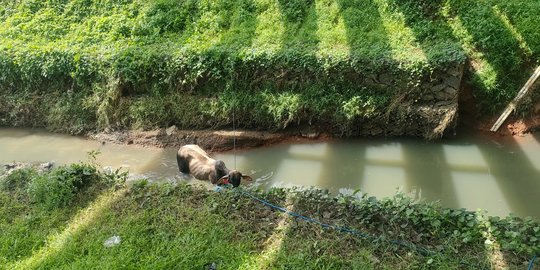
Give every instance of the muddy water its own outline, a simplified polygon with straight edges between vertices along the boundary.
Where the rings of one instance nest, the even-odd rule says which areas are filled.
[[[328,189],[333,192],[351,193],[357,189],[377,197],[391,196],[398,190],[405,192],[416,198],[431,201],[438,200],[445,206],[454,208],[485,209],[492,215],[505,215],[512,213],[521,216],[532,216],[540,220],[540,137],[538,134],[519,138],[480,138],[471,136],[433,143],[410,139],[362,140],[307,144],[279,145],[261,149],[236,152],[236,157],[231,153],[214,154],[215,158],[223,159],[229,168],[236,168],[252,175],[255,180],[252,184],[263,187],[280,186],[314,186]],[[0,163],[15,161],[54,161],[57,165],[87,160],[87,151],[99,150],[98,162],[104,166],[121,167],[136,175],[168,181],[180,181],[175,158],[176,149],[151,149],[135,146],[105,144],[76,137],[22,129],[0,129]],[[206,182],[190,180],[199,183]]]

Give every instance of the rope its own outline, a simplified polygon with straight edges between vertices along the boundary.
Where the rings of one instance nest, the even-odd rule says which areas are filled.
[[[233,104],[233,147],[234,163],[234,167],[235,171],[237,168],[237,164],[236,159],[237,161],[236,152],[236,135],[235,118],[235,107]]]
[[[291,216],[305,220],[305,221],[317,224],[324,228],[330,228],[340,232],[348,233],[365,239],[381,240],[385,240],[380,237],[378,237],[353,229],[343,226],[332,225],[321,222],[309,217],[290,211],[287,209],[271,203],[263,199],[257,197],[248,192],[244,191],[239,188],[235,188],[234,191],[246,196],[263,204],[279,211],[287,214]],[[423,247],[418,247],[413,244],[398,240],[386,240],[386,243],[387,242],[404,247],[414,251],[424,256],[428,256],[435,255],[437,252],[429,250]],[[460,264],[465,266],[472,267],[478,269],[486,269],[486,268],[476,264],[472,264],[465,261],[461,261]],[[223,190],[233,188],[231,184],[227,185],[218,186],[214,189],[217,193]],[[532,270],[532,265],[537,256],[535,256],[531,262],[528,270]]]
[[[340,226],[323,223],[312,218],[290,211],[288,209],[278,206],[267,201],[259,198],[245,191],[238,189],[234,190],[240,193],[265,205],[294,217],[299,218],[308,222],[317,224],[326,229],[330,228],[340,232],[351,234],[364,239],[370,239],[377,240],[381,239],[381,238],[353,229],[344,226]],[[422,247],[421,248],[417,247],[412,244],[403,241],[397,240],[386,240],[387,242],[410,249],[419,253],[425,256],[429,255],[433,255],[436,253],[427,249]]]
[[[537,257],[538,256],[534,256],[530,262],[529,267],[528,265],[528,270],[531,270],[535,261]]]

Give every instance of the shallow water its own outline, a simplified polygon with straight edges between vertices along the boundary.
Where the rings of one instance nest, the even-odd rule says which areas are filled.
[[[212,155],[216,158],[223,159],[229,168],[235,168],[251,175],[256,180],[251,184],[263,187],[280,186],[314,186],[328,189],[332,192],[350,193],[358,189],[370,195],[381,197],[390,196],[399,190],[419,199],[431,201],[439,201],[445,206],[454,208],[485,209],[489,214],[505,216],[511,212],[519,216],[532,216],[540,220],[540,136],[538,134],[517,138],[482,138],[471,136],[435,142],[409,139],[390,139],[382,140],[364,139],[323,143],[280,145],[245,151],[236,151],[236,159],[232,152]],[[73,136],[53,134],[37,130],[2,128],[0,132],[0,163],[15,161],[54,161],[57,165],[87,160],[87,151],[100,150],[97,161],[103,166],[122,167],[137,175],[168,181],[176,181],[180,179],[175,157],[177,149],[152,149],[139,146],[105,144]],[[194,181],[208,186],[208,182]]]

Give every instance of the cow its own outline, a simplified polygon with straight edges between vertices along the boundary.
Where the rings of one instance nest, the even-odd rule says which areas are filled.
[[[244,175],[236,170],[230,170],[226,167],[224,162],[220,160],[216,160],[212,158],[202,149],[197,145],[184,145],[177,151],[177,161],[180,173],[190,174],[197,179],[202,180],[209,180],[213,184],[226,184],[230,183],[234,187],[238,187],[242,179],[250,181],[253,179],[250,176]]]

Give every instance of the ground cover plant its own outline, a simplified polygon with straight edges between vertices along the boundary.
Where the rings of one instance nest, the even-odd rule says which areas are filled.
[[[539,57],[538,17],[540,10],[537,1],[514,1],[484,0],[475,2],[456,0],[420,1],[396,0],[348,1],[330,0],[288,1],[246,0],[184,1],[180,4],[172,0],[44,1],[1,1],[0,14],[0,90],[5,98],[1,102],[0,125],[44,126],[50,129],[75,133],[107,127],[152,128],[175,124],[182,128],[204,128],[230,125],[232,107],[237,108],[239,122],[246,127],[278,129],[294,123],[325,122],[339,132],[350,131],[353,120],[380,116],[394,99],[437,68],[467,58],[466,81],[472,86],[482,112],[489,114],[498,110],[512,98],[531,72]],[[380,87],[358,84],[359,78],[382,72],[398,73],[404,80],[396,86]]]
[[[501,109],[515,94],[539,60],[538,27],[539,7],[537,1],[514,1],[484,0],[475,2],[458,0],[418,1],[396,0],[346,1],[335,0],[287,1],[252,0],[188,1],[179,2],[170,0],[44,1],[23,0],[1,2],[0,13],[0,90],[4,97],[0,102],[0,125],[44,126],[50,129],[75,133],[108,127],[129,128],[156,128],[174,124],[181,128],[207,128],[229,126],[233,107],[242,126],[248,128],[278,129],[294,124],[324,124],[340,134],[349,133],[355,120],[376,118],[387,113],[393,100],[405,94],[414,97],[418,82],[439,68],[467,60],[465,79],[472,87],[482,112],[488,115]],[[379,73],[395,74],[404,80],[382,87],[357,82]]]
[[[28,168],[0,178],[0,229],[0,269],[62,269],[66,268],[149,269],[192,268],[216,267],[220,269],[284,269],[297,268],[324,269],[485,269],[505,267],[512,269],[523,269],[540,248],[538,241],[540,224],[533,219],[487,217],[484,213],[442,208],[435,204],[416,203],[404,195],[397,195],[393,198],[379,200],[366,196],[330,196],[326,191],[314,190],[274,189],[266,192],[242,188],[242,191],[227,190],[216,192],[184,184],[149,184],[146,180],[138,181],[128,187],[124,185],[125,174],[105,173],[88,164],[73,164],[41,174]],[[40,185],[41,177],[58,180],[69,186],[75,183],[87,183],[69,196],[62,190],[49,190],[49,195],[63,198],[70,203],[50,205],[47,201],[35,200],[35,185]],[[365,238],[322,227],[284,214],[242,194],[246,192],[292,211],[304,214],[324,223],[347,227],[372,236]],[[118,237],[116,244],[105,244],[112,237]],[[94,181],[85,182],[89,175]]]
[[[364,72],[385,69],[399,71],[401,65],[406,64],[409,68],[404,74],[420,73],[429,67],[416,53],[413,39],[409,34],[389,43],[377,17],[353,21],[363,8],[371,10],[370,14],[378,14],[375,4],[358,2],[361,6],[327,1],[318,6],[318,12],[330,12],[319,27],[314,2],[288,1],[275,3],[267,1],[186,1],[179,5],[174,1],[93,1],[88,2],[68,1],[24,1],[4,6],[0,69],[4,74],[1,83],[6,94],[3,122],[13,125],[43,125],[54,130],[70,129],[73,133],[110,126],[154,128],[174,124],[183,128],[229,125],[232,107],[238,108],[239,121],[248,127],[281,128],[295,122],[311,122],[327,118],[330,125],[345,126],[352,118],[371,117],[387,105],[395,89],[369,89],[354,82],[349,76],[357,76],[360,66]],[[332,33],[338,25],[340,31],[329,40],[318,38]],[[396,19],[396,31],[405,31]],[[43,115],[38,119],[24,116],[29,114]],[[341,12],[346,13],[345,20],[339,18]],[[443,55],[443,61],[455,60]],[[359,24],[370,23],[363,29]],[[375,40],[365,39],[371,35]]]

